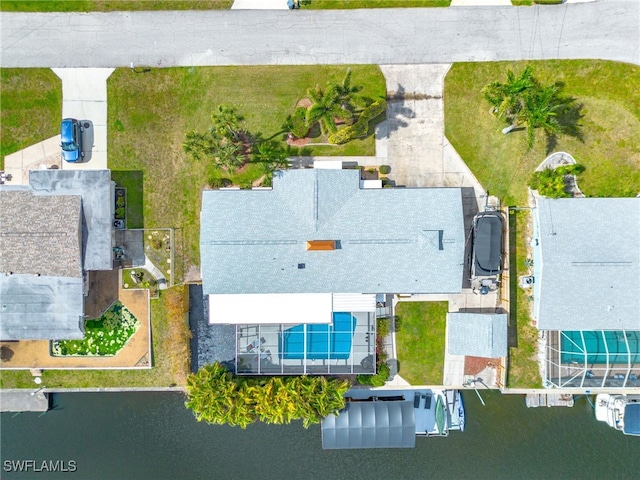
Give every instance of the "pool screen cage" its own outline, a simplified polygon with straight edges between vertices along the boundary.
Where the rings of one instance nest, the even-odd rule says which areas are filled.
[[[615,331],[601,330],[593,331],[545,331],[545,364],[545,386],[563,388],[596,388],[600,387],[623,388],[640,387],[640,331],[615,330]]]
[[[374,312],[339,313],[342,317],[339,323],[334,315],[333,324],[301,324],[297,325],[277,324],[254,324],[236,325],[236,375],[292,375],[375,374],[376,334],[376,316]]]

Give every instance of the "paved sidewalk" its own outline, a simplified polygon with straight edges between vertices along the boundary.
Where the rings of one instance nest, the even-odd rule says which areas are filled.
[[[62,80],[63,99],[62,118],[70,117],[78,119],[85,127],[83,134],[83,150],[85,154],[84,160],[79,163],[62,162],[62,169],[107,169],[107,87],[106,83],[114,68],[53,68],[54,73]]]
[[[246,9],[249,10],[288,10],[287,0],[234,0],[234,2],[230,9],[235,10]]]

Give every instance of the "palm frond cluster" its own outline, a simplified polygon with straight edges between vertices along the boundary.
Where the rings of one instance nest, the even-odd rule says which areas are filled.
[[[318,376],[273,377],[267,378],[237,377],[218,363],[203,366],[197,373],[189,375],[187,382],[187,393],[188,399],[185,405],[193,411],[197,420],[213,424],[225,424],[244,428],[258,420],[270,424],[287,424],[294,420],[302,420],[305,428],[320,421],[325,417],[342,409],[345,404],[344,394],[350,387],[349,381]]]
[[[562,119],[570,110],[576,108],[575,99],[562,94],[564,84],[559,82],[549,85],[542,85],[533,75],[533,66],[527,66],[521,74],[517,75],[512,71],[508,69],[506,82],[495,81],[485,86],[482,91],[483,96],[492,106],[492,111],[497,118],[508,123],[513,127],[524,125],[526,132],[527,145],[529,149],[534,146],[536,129],[541,128],[548,137],[554,137],[561,133],[570,133],[575,130],[576,125],[568,125]]]

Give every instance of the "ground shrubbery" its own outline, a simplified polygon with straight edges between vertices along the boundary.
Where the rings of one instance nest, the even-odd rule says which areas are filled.
[[[572,197],[572,193],[567,190],[567,176],[574,175],[578,175],[585,171],[585,167],[579,164],[573,164],[559,167],[554,169],[549,168],[539,171],[534,172],[529,183],[530,188],[536,190],[542,195],[552,198]]]
[[[316,376],[276,377],[265,378],[237,377],[218,363],[203,366],[197,373],[189,375],[187,385],[187,397],[186,407],[192,410],[197,420],[213,424],[226,424],[243,428],[258,420],[270,424],[287,424],[294,420],[302,420],[305,428],[315,423],[319,423],[325,417],[342,409],[345,404],[344,394],[350,387],[349,381]]]
[[[115,302],[99,319],[85,320],[85,337],[81,340],[66,340],[52,341],[51,349],[54,356],[112,356],[118,353],[125,345],[141,325],[134,315],[120,302]]]
[[[383,339],[390,334],[391,326],[391,319],[387,317],[377,318],[376,345],[376,374],[372,375],[357,375],[357,380],[359,384],[377,387],[383,386],[389,378],[390,374],[390,368],[386,362],[387,360],[387,355],[383,347]]]

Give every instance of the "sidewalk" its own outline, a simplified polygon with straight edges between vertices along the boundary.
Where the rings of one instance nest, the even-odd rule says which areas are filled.
[[[285,10],[289,9],[287,4],[287,0],[235,0],[231,8],[233,10],[239,9],[254,10]]]

